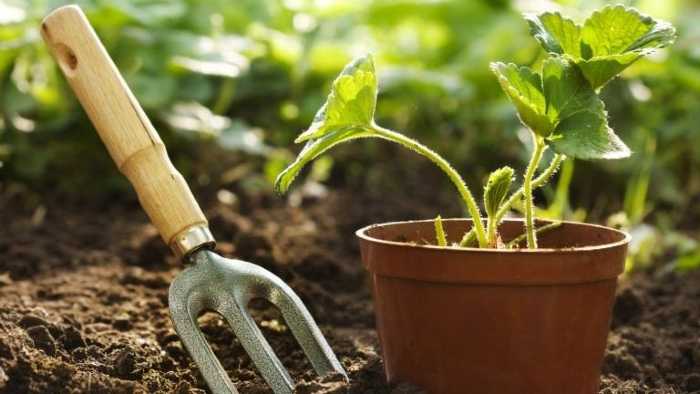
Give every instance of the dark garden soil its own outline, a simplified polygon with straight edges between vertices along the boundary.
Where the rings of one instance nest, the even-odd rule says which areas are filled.
[[[168,284],[182,268],[164,246],[136,203],[121,203],[112,207],[82,206],[54,202],[38,209],[24,210],[15,198],[0,201],[0,393],[204,393],[204,382],[175,335],[167,312]],[[435,212],[397,201],[392,209],[340,193],[330,193],[326,199],[305,201],[302,209],[287,206],[282,199],[243,203],[242,209],[213,200],[205,205],[221,253],[258,263],[285,279],[306,303],[348,371],[352,382],[347,387],[336,378],[317,379],[278,314],[263,303],[253,305],[255,316],[265,335],[299,384],[299,393],[406,393],[421,391],[408,385],[391,387],[385,384],[373,318],[371,299],[353,231],[372,221],[434,216]],[[602,377],[602,393],[700,393],[700,272],[682,276],[658,270],[625,278],[620,289]],[[270,393],[234,336],[217,315],[204,314],[199,323],[241,393]]]

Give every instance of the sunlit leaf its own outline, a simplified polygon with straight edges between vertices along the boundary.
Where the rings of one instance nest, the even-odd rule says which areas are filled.
[[[271,152],[271,148],[264,143],[262,130],[257,128],[251,127],[242,121],[238,120],[232,120],[229,126],[220,132],[217,139],[217,143],[222,147],[234,151],[239,151],[256,155],[266,155]]]
[[[630,152],[624,143],[619,139],[608,125],[604,104],[574,64],[560,56],[552,55],[545,62],[543,66],[543,88],[547,102],[547,115],[557,124],[554,130],[547,140],[556,152],[572,157],[583,159],[617,159],[629,156]]]
[[[372,58],[368,55],[356,59],[347,66],[333,83],[331,91],[326,102],[316,114],[310,128],[297,137],[296,142],[301,142],[311,139],[320,137],[333,131],[351,128],[365,128],[372,124],[375,110],[377,94],[377,81]]]
[[[546,113],[553,123],[557,123],[579,112],[587,110],[601,114],[604,118],[604,104],[574,64],[560,56],[552,55],[545,60],[542,71],[543,89],[547,104]]]
[[[530,26],[531,33],[535,39],[539,41],[545,50],[549,52],[561,54],[567,54],[575,58],[580,58],[580,27],[572,20],[565,17],[558,13],[552,13],[548,12],[539,15],[533,14],[527,14],[524,16]]]
[[[229,35],[217,37],[195,36],[188,34],[177,34],[167,42],[176,54],[171,60],[171,64],[191,72],[206,75],[234,78],[249,70],[250,61],[246,53],[255,51],[253,43],[246,38],[234,35]]]
[[[499,62],[491,63],[491,69],[497,77],[501,87],[516,107],[519,117],[523,124],[538,134],[546,137],[553,129],[554,125],[546,115],[546,103],[544,93],[542,89],[542,83],[541,76],[527,67],[521,67],[511,63],[507,64]]]
[[[676,30],[670,23],[641,14],[636,9],[620,5],[606,7],[593,13],[581,26],[557,13],[545,13],[538,15],[526,15],[532,34],[548,52],[565,55],[573,60],[579,67],[593,88],[598,89],[634,62],[643,56],[673,43],[676,37]]]
[[[296,158],[276,179],[275,188],[277,192],[284,193],[305,165],[335,145],[358,138],[373,136],[374,115],[377,93],[377,83],[372,57],[368,55],[359,58],[350,63],[333,83],[331,91],[326,102],[316,115],[311,126],[296,139],[296,143],[306,141],[306,145]]]
[[[181,56],[173,57],[173,64],[192,72],[207,75],[234,78],[239,76],[241,72],[241,67],[238,65],[220,61],[212,61],[200,60]]]
[[[671,24],[639,13],[636,9],[620,5],[606,7],[593,13],[585,22],[581,31],[582,51],[583,58],[591,58],[619,54],[632,51],[646,50],[668,46],[675,40],[675,30]]]
[[[179,103],[173,106],[172,109],[164,114],[163,118],[168,125],[174,129],[180,131],[201,133],[211,135],[216,135],[226,128],[230,123],[230,119],[224,116],[216,115],[206,107],[196,102],[188,102],[186,103]]]
[[[542,76],[527,68],[510,64],[496,63],[492,64],[492,69],[496,74],[503,89],[515,105],[522,123],[538,135],[546,138],[555,151],[571,157],[583,159],[615,159],[629,156],[630,151],[608,126],[607,117],[603,103],[581,72],[572,62],[561,56],[553,54],[543,64]]]
[[[215,139],[220,146],[230,150],[241,151],[253,154],[264,155],[270,152],[270,147],[264,144],[261,134],[261,130],[252,128],[240,120],[233,120],[225,116],[214,114],[210,109],[194,102],[176,104],[173,108],[162,116],[163,120],[173,129],[187,135]]]

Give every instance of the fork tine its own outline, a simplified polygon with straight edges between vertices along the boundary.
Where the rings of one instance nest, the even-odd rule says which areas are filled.
[[[292,379],[284,367],[263,335],[255,322],[243,305],[239,304],[237,298],[231,301],[222,303],[217,310],[224,317],[231,327],[239,341],[251,358],[260,373],[276,394],[293,394],[294,384]]]
[[[271,274],[267,278],[271,285],[267,298],[279,309],[287,325],[311,362],[314,369],[318,375],[323,376],[333,372],[340,373],[348,379],[347,375],[310,313],[301,300],[291,288],[279,278]]]
[[[191,291],[191,287],[184,279],[188,276],[180,275],[172,284],[169,291],[169,298],[170,314],[176,331],[187,350],[197,365],[211,392],[219,394],[238,394],[228,375],[211,348],[203,334],[200,330],[196,320],[201,308],[197,307],[195,297],[196,292]]]

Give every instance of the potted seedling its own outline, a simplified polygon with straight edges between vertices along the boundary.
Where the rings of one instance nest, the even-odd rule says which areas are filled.
[[[544,186],[564,159],[617,159],[629,156],[630,151],[609,126],[604,105],[598,94],[601,88],[630,64],[654,50],[673,43],[675,28],[624,6],[610,6],[595,12],[580,25],[556,12],[525,16],[532,34],[548,52],[540,66],[533,68],[495,62],[490,67],[532,137],[531,159],[525,169],[520,188],[510,193],[515,171],[508,166],[495,170],[486,181],[483,197],[483,211],[457,171],[437,153],[405,135],[376,125],[374,116],[378,87],[372,58],[366,55],[350,63],[334,82],[326,103],[318,112],[310,127],[295,140],[306,144],[298,156],[277,178],[276,189],[284,193],[304,166],[337,144],[360,138],[379,138],[399,144],[433,161],[455,186],[470,218],[400,222],[372,225],[358,231],[363,262],[371,275],[377,323],[388,381],[408,381],[435,393],[596,393],[618,275],[622,273],[629,235],[610,228],[583,223],[538,221],[534,216],[532,190]],[[525,212],[523,220],[505,218],[515,203],[521,201]],[[551,162],[537,173],[546,150],[553,151]]]

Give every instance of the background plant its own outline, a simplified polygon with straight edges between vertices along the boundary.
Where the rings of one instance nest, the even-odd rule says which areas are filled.
[[[410,134],[443,154],[471,184],[484,183],[490,171],[505,162],[522,169],[529,157],[519,144],[530,136],[522,130],[506,97],[500,92],[487,64],[494,58],[538,68],[544,54],[522,20],[521,12],[541,12],[541,2],[421,0],[332,2],[265,0],[238,1],[234,7],[227,1],[110,1],[80,0],[82,6],[134,90],[167,143],[173,159],[195,188],[267,193],[275,176],[291,156],[287,149],[300,130],[308,126],[328,91],[331,80],[351,58],[371,50],[379,66],[382,96],[375,115],[379,123]],[[612,126],[635,154],[626,160],[599,162],[565,161],[555,182],[534,192],[537,217],[604,220],[609,214],[625,211],[620,194],[636,195],[641,188],[627,186],[651,156],[644,154],[647,136],[656,139],[643,218],[625,221],[629,226],[652,225],[662,238],[674,229],[697,239],[695,224],[700,216],[700,146],[696,143],[700,138],[700,54],[698,50],[700,8],[694,0],[631,0],[624,3],[671,22],[680,30],[676,45],[634,63],[601,91]],[[49,0],[4,0],[0,5],[0,186],[5,193],[21,190],[25,204],[41,204],[43,196],[59,192],[64,197],[109,201],[129,185],[117,174],[97,138],[48,58],[36,30],[40,18],[63,1]],[[313,172],[316,181],[330,175],[331,187],[404,192],[403,183],[433,169],[391,145],[360,142],[338,149],[333,156],[315,162]],[[178,56],[188,58],[200,41],[204,50],[216,37],[234,38],[230,47],[249,61],[237,76],[211,75],[176,65]],[[547,1],[546,7],[581,20],[607,1]],[[163,119],[181,102],[198,104],[180,118],[190,127],[181,130]],[[271,148],[260,154],[229,150],[241,141],[261,143]],[[233,121],[222,132],[206,131],[208,122],[220,127],[222,118],[206,116],[202,108]],[[459,214],[459,206],[447,197],[439,199],[447,214]],[[381,155],[395,159],[379,168],[370,166]],[[569,172],[570,190],[561,186]]]

